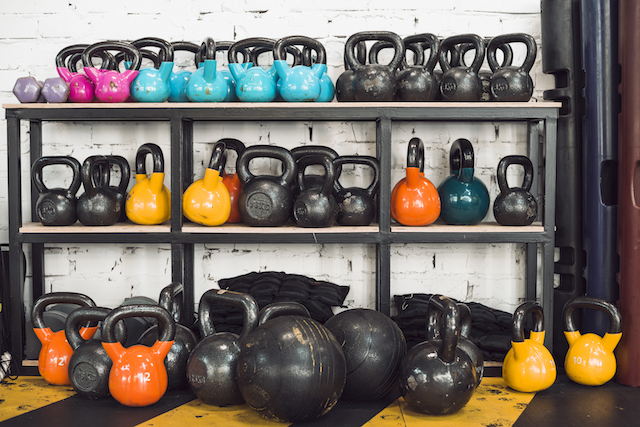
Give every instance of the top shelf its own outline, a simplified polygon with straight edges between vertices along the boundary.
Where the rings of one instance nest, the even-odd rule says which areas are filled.
[[[92,103],[84,104],[74,103],[48,104],[44,103],[24,104],[3,104],[7,118],[42,120],[168,120],[175,119],[210,120],[323,121],[368,121],[380,119],[429,121],[520,120],[539,120],[557,117],[561,102],[543,102],[472,102],[463,103],[443,102],[409,103],[394,102],[388,103],[365,103],[361,102],[347,103],[210,103]]]

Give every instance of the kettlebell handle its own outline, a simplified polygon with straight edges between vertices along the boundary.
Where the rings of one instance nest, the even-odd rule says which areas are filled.
[[[147,304],[133,304],[131,305],[121,306],[111,311],[105,319],[103,323],[103,343],[114,343],[118,342],[116,337],[115,330],[116,324],[122,319],[134,317],[153,317],[159,320],[159,331],[161,331],[158,341],[168,342],[174,340],[176,331],[176,324],[171,314],[164,308],[157,305]]]
[[[387,41],[391,43],[394,49],[394,55],[388,66],[391,70],[396,70],[401,64],[404,54],[405,49],[403,40],[400,36],[392,32],[384,31],[371,31],[367,32],[358,32],[351,35],[347,40],[345,47],[345,52],[347,63],[350,69],[356,72],[366,66],[358,61],[355,56],[355,46],[362,41],[373,40]]]
[[[237,155],[236,161],[246,149],[245,145],[239,140],[232,138],[224,138],[217,141],[225,144],[225,154],[224,163],[222,167],[223,171],[226,166],[227,158],[226,151],[228,150],[235,151]]]
[[[253,37],[237,41],[229,48],[228,53],[228,63],[238,63],[237,57],[237,53],[242,52],[246,52],[246,49],[250,47],[254,47],[254,51],[258,47],[266,47],[272,50],[275,40],[267,38],[261,37]],[[253,62],[253,51],[250,56],[251,58],[250,62]]]
[[[226,147],[226,143],[218,141],[214,146],[208,167],[208,169],[217,170],[221,176],[226,162],[226,152],[225,154]]]
[[[271,303],[260,310],[258,317],[258,326],[262,325],[273,318],[281,316],[294,315],[306,317],[311,317],[307,308],[300,303],[291,301],[285,301],[283,302]]]
[[[424,144],[420,138],[414,137],[409,142],[407,152],[407,167],[419,168],[419,172],[424,172]]]
[[[290,186],[293,182],[297,174],[297,165],[289,150],[279,146],[259,145],[255,145],[247,148],[237,160],[236,172],[243,185],[256,177],[249,171],[249,164],[252,159],[259,157],[264,157],[277,159],[281,161],[283,165],[283,171],[278,183],[283,186]]]
[[[114,164],[118,166],[120,170],[121,175],[119,184],[117,186],[117,191],[121,193],[125,192],[128,186],[130,178],[130,168],[127,160],[123,156],[115,155],[106,155],[107,158],[110,164]]]
[[[203,294],[200,300],[199,307],[199,327],[201,335],[204,338],[216,333],[214,325],[212,321],[212,306],[215,304],[241,308],[243,319],[243,324],[242,331],[239,337],[240,342],[243,342],[251,332],[255,329],[258,324],[258,304],[251,295],[234,291],[219,289],[210,289]]]
[[[368,166],[373,170],[373,177],[372,181],[365,191],[369,197],[373,198],[375,193],[378,191],[380,175],[380,168],[378,159],[371,156],[340,156],[333,160],[334,170],[335,168],[334,191],[337,193],[341,192],[344,188],[339,181],[343,164],[358,164]]]
[[[40,193],[44,193],[50,191],[43,182],[42,175],[42,169],[48,165],[65,165],[70,167],[72,171],[72,181],[67,191],[71,194],[75,196],[79,189],[81,184],[81,166],[78,160],[69,156],[45,156],[37,159],[32,166],[32,179],[36,188]]]
[[[503,52],[503,59],[501,67],[511,66],[513,59],[513,51],[510,44],[506,43],[496,47]],[[473,49],[473,45],[469,43],[461,44],[459,50],[460,52],[460,57],[459,61],[461,65],[466,66],[465,62],[464,57],[467,51]],[[486,54],[488,55],[488,45],[492,38],[483,39]]]
[[[141,64],[142,58],[141,54],[137,48],[130,43],[115,41],[105,41],[103,42],[99,42],[89,46],[83,51],[82,56],[83,65],[86,67],[92,67],[91,57],[93,56],[94,52],[108,50],[116,50],[130,54],[132,57],[132,63],[129,69],[134,70],[139,70]]]
[[[432,33],[423,33],[421,34],[406,36],[404,39],[405,46],[411,46],[415,44],[421,46],[424,56],[424,50],[428,48],[429,50],[429,56],[425,63],[424,60],[415,63],[422,65],[424,71],[431,73],[434,69],[437,62],[438,62],[440,51],[440,39]]]
[[[567,332],[579,331],[574,322],[573,315],[576,309],[594,309],[606,313],[609,318],[609,325],[608,334],[617,334],[622,332],[621,325],[621,315],[618,309],[612,304],[603,300],[585,296],[578,296],[568,301],[563,308],[563,312],[564,330]]]
[[[164,173],[164,161],[163,154],[161,148],[157,145],[153,143],[146,143],[140,146],[136,154],[136,174],[146,174],[146,166],[145,161],[147,155],[151,155],[153,162],[153,173]]]
[[[45,308],[49,305],[56,303],[74,304],[87,307],[95,307],[94,301],[89,297],[83,294],[71,292],[55,292],[57,293],[46,294],[37,299],[33,306],[31,316],[33,327],[37,329],[42,329],[46,328],[44,321],[43,315]]]
[[[359,64],[364,65],[366,64],[367,58],[366,44],[364,40],[356,44],[356,50],[354,58]],[[345,71],[350,70],[350,67],[347,60],[347,55],[345,50],[343,55],[343,59]]]
[[[281,38],[274,43],[273,50],[274,60],[286,60],[286,53],[285,49],[287,46],[298,45],[304,46],[316,51],[316,63],[326,64],[326,51],[323,45],[319,41],[309,37],[303,36],[290,36]],[[311,59],[310,51],[309,53],[309,59]]]
[[[426,340],[428,341],[441,338],[441,332],[439,327],[440,321],[439,323],[442,314],[440,310],[432,310],[430,305],[428,305],[427,313],[426,332]],[[458,308],[460,315],[460,337],[468,338],[470,334],[472,326],[472,318],[470,309],[465,303],[457,303]]]
[[[184,299],[184,285],[180,282],[173,282],[161,290],[159,297],[158,304],[172,314],[172,316],[176,324],[180,324],[182,320],[182,307]]]
[[[452,65],[447,58],[447,52],[451,49],[455,50],[455,46],[465,43],[470,43],[475,52],[474,60],[472,62],[471,66],[465,67],[476,73],[478,73],[485,57],[485,48],[483,39],[479,36],[475,34],[459,34],[461,35],[456,35],[445,38],[442,42],[440,52],[439,61],[442,71],[445,72],[451,69]]]
[[[527,301],[520,305],[515,311],[512,318],[512,342],[525,342],[524,331],[524,322],[528,314],[532,314],[534,322],[533,332],[544,332],[544,318],[542,306],[536,301]]]
[[[524,176],[521,188],[528,192],[531,188],[533,180],[533,165],[529,158],[525,156],[515,155],[510,155],[502,158],[499,162],[497,169],[497,180],[501,193],[507,193],[509,190],[507,179],[507,170],[510,165],[521,165],[524,169]]]
[[[470,141],[463,138],[461,138],[454,141],[451,148],[449,161],[451,174],[458,176],[458,178],[462,178],[462,173],[463,169],[474,169],[474,152],[473,147]]]
[[[96,194],[96,188],[99,187],[106,189],[108,185],[110,169],[108,159],[103,155],[93,155],[95,156],[90,156],[83,162],[81,174],[83,186],[88,197],[94,197]],[[100,178],[94,181],[96,175]]]
[[[407,44],[405,40],[405,50],[403,54],[403,58],[399,69],[403,70],[410,67],[406,58],[406,52],[409,51],[413,52],[414,56],[413,58],[414,64],[413,66],[422,67],[424,62],[424,49],[421,43],[417,43]],[[369,51],[369,64],[379,64],[379,52],[384,49],[393,48],[393,43],[386,41],[378,41],[372,45]]]
[[[164,62],[174,62],[174,46],[166,40],[156,37],[145,37],[133,41],[131,44],[137,48],[140,49],[147,47],[155,47],[159,49],[158,53],[158,57],[159,61]]]
[[[71,312],[68,316],[65,322],[65,334],[70,345],[74,352],[86,341],[79,332],[80,324],[86,321],[103,321],[110,312],[110,309],[102,307],[80,307]],[[127,339],[127,330],[125,322],[118,322],[116,326],[119,330],[115,333],[121,337],[120,342],[124,343]]]
[[[429,308],[433,307],[441,313],[440,322],[441,326],[440,331],[442,332],[441,339],[442,340],[438,352],[438,356],[444,363],[452,363],[455,359],[455,355],[460,337],[461,325],[460,313],[457,304],[445,296],[434,294],[429,300]],[[429,323],[429,316],[427,316],[427,323]]]
[[[196,66],[198,67],[205,60],[216,60],[216,55],[217,47],[215,41],[210,37],[206,37],[201,44],[196,53]]]
[[[159,69],[161,60],[158,55],[154,52],[150,50],[146,49],[138,49],[142,59],[147,59],[153,62],[154,68]],[[117,65],[125,61],[125,68],[130,69],[131,65],[131,55],[129,55],[125,52],[120,52],[115,55],[115,61]]]
[[[306,191],[306,186],[304,182],[304,172],[308,165],[320,165],[324,168],[325,172],[323,184],[321,191],[321,194],[327,197],[331,194],[335,180],[335,170],[333,166],[333,161],[330,157],[322,155],[308,155],[301,158],[298,162],[298,186],[301,191]]]
[[[511,43],[522,42],[526,47],[526,56],[522,66],[517,68],[525,73],[529,73],[534,64],[537,53],[537,46],[535,40],[531,35],[523,33],[514,33],[512,34],[504,34],[494,37],[489,43],[487,49],[487,61],[493,73],[506,65],[500,66],[499,65],[496,58],[496,50],[504,45],[508,45]]]
[[[63,48],[56,56],[56,67],[67,68],[73,72],[78,72],[75,64],[77,61],[82,59],[82,54],[89,45],[87,44],[77,44]],[[98,56],[102,59],[101,69],[113,69],[115,58],[110,53],[106,51],[96,52]],[[69,58],[69,62],[66,64],[66,58]]]

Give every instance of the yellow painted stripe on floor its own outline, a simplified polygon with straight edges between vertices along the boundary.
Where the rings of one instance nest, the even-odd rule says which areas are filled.
[[[260,416],[247,405],[235,405],[222,408],[205,404],[200,399],[196,399],[188,403],[154,418],[138,426],[167,426],[194,427],[218,425],[228,427],[286,427],[288,424],[270,421]]]
[[[70,386],[58,386],[48,384],[42,377],[28,376],[24,376],[14,380],[6,378],[0,383],[0,421],[4,421],[8,419],[45,406],[52,403],[62,400],[76,394],[75,390]]]
[[[429,416],[413,410],[401,397],[366,424],[367,427],[423,427],[427,422],[429,426],[480,426],[484,427],[489,425],[500,426],[512,426],[534,397],[535,393],[523,393],[515,391],[509,388],[500,377],[494,378],[485,377],[467,405],[455,414],[440,416]]]

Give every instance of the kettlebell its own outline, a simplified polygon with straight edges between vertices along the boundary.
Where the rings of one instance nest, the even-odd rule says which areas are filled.
[[[197,345],[198,341],[194,333],[182,323],[182,315],[184,288],[183,284],[179,282],[174,282],[162,289],[159,298],[159,305],[171,313],[176,325],[176,329],[174,342],[166,356],[164,363],[167,372],[168,380],[167,390],[171,390],[186,388],[188,384],[187,379],[187,363],[191,353]],[[139,338],[138,343],[150,347],[155,343],[162,334],[162,322],[150,327]]]
[[[119,219],[122,208],[115,192],[108,188],[108,184],[110,172],[109,163],[108,159],[104,156],[91,156],[85,159],[82,168],[82,180],[85,191],[78,199],[76,208],[78,219],[84,226],[106,226],[115,224]],[[100,182],[94,182],[94,168],[100,168]]]
[[[44,324],[43,313],[46,306],[56,303],[76,304],[87,307],[95,307],[95,304],[91,298],[83,294],[68,292],[56,292],[43,295],[36,300],[32,308],[31,317],[34,332],[42,345],[39,355],[38,364],[39,373],[49,384],[58,385],[71,385],[68,370],[68,364],[73,351],[67,340],[64,330],[54,332]],[[98,325],[81,328],[80,333],[85,340],[91,338],[95,333]]]
[[[477,378],[475,368],[468,354],[458,347],[461,327],[459,310],[457,304],[442,295],[435,295],[430,298],[437,304],[442,306],[441,328],[442,332],[442,338],[422,342],[410,349],[400,363],[399,374],[400,390],[406,401],[414,410],[431,415],[442,415],[455,413],[464,407],[471,398],[475,390]]]
[[[237,42],[232,45],[228,52],[229,68],[236,82],[236,94],[239,100],[245,102],[270,102],[274,100],[276,95],[277,72],[274,66],[267,70],[257,66],[251,66],[251,63],[239,64],[237,61],[237,52],[252,46],[256,47],[261,46],[266,46],[273,49],[274,40],[263,38],[248,38]]]
[[[495,101],[524,102],[529,101],[533,93],[533,82],[529,73],[535,61],[537,52],[537,47],[535,41],[532,36],[524,33],[515,33],[511,34],[505,34],[494,37],[489,43],[487,50],[487,60],[493,73],[490,84],[490,89],[492,97]],[[513,66],[504,66],[500,67],[496,59],[496,49],[503,44],[521,42],[526,46],[526,56],[521,67]]]
[[[159,67],[155,68],[147,68],[141,69],[131,85],[131,96],[134,101],[141,102],[163,102],[167,101],[171,92],[170,80],[174,65],[174,49],[172,44],[165,40],[157,37],[144,37],[130,43],[138,49],[142,49],[146,47],[154,47],[159,49],[158,56],[161,62]]]
[[[285,101],[290,102],[314,102],[319,98],[322,90],[322,86],[320,80],[327,70],[326,61],[326,54],[324,46],[318,40],[303,36],[287,36],[276,41],[273,47],[274,65],[281,81],[280,90],[280,94]],[[316,51],[317,55],[317,62],[311,66],[301,65],[290,67],[285,58],[286,55],[285,48],[292,45],[302,45],[307,47]]]
[[[84,71],[89,78],[94,84],[95,90],[95,95],[98,101],[103,102],[116,103],[123,102],[128,99],[131,94],[130,89],[131,84],[138,75],[142,57],[139,51],[131,43],[112,41],[110,42],[99,42],[89,46],[84,51],[82,56]],[[102,50],[117,50],[126,52],[132,56],[131,66],[126,70],[121,73],[115,70],[102,71],[94,67],[91,61],[94,52]]]
[[[223,76],[218,73],[216,57],[216,45],[214,40],[210,37],[206,37],[201,46],[196,58],[202,58],[202,62],[197,59],[198,69],[191,74],[186,90],[187,97],[194,102],[221,102],[225,100],[229,94],[230,88],[228,83]]]
[[[170,219],[171,213],[171,196],[169,190],[164,184],[164,160],[161,148],[157,145],[153,143],[146,143],[139,148],[136,155],[136,183],[127,196],[125,206],[127,217],[134,223],[147,225],[160,224]],[[147,175],[145,161],[147,155],[151,155],[153,162],[153,171],[150,176]]]
[[[441,218],[445,223],[455,225],[471,225],[479,223],[487,214],[490,202],[488,191],[484,183],[474,176],[474,153],[472,143],[466,139],[461,138],[454,141],[450,151],[450,175],[437,187],[441,202]]]
[[[238,200],[242,186],[241,182],[236,171],[232,174],[223,173],[222,177],[223,181],[222,181],[229,193],[230,201],[230,213],[226,223],[240,223],[242,220],[238,207]],[[229,150],[236,152],[236,161],[244,151],[246,147],[240,140],[232,138],[223,138],[217,142],[224,143],[226,147],[225,152],[225,161],[223,166],[223,170],[226,166],[228,158],[226,154]]]
[[[346,49],[343,56],[343,59],[345,71],[340,75],[336,81],[335,89],[336,93],[336,99],[340,102],[351,102],[355,101],[355,98],[353,90],[353,80],[355,75],[354,70],[350,68],[347,58]],[[363,40],[355,45],[356,52],[354,54],[355,59],[359,64],[366,65],[366,43]]]
[[[320,83],[321,87],[320,96],[316,100],[316,102],[331,102],[335,96],[335,87],[331,79],[325,71],[320,79]],[[312,67],[318,60],[318,53],[314,58],[312,55],[313,50],[310,46],[304,45],[302,51],[302,65],[309,67]]]
[[[431,33],[424,33],[405,37],[403,41],[407,49],[419,48],[419,50],[429,49],[429,56],[421,61],[415,61],[414,66],[408,66],[405,59],[403,62],[403,69],[398,72],[396,76],[398,83],[397,100],[405,102],[426,102],[435,100],[439,92],[439,85],[433,71],[439,58],[440,50],[440,39]],[[421,57],[414,54],[415,59],[421,59]]]
[[[255,67],[261,67],[259,60],[260,56],[264,54],[271,54],[273,57],[273,45],[277,41],[275,40],[268,39],[272,44],[259,44],[252,49],[250,53],[250,63]],[[285,46],[285,53],[291,55],[292,61],[291,67],[294,67],[302,65],[302,52],[294,45]],[[280,93],[280,89],[282,80],[276,73],[276,95],[273,101],[276,102],[284,101]],[[276,69],[274,64],[270,67]],[[290,58],[288,55],[286,59]]]
[[[85,341],[79,331],[80,323],[88,320],[103,321],[110,312],[108,308],[94,307],[81,307],[70,313],[65,323],[65,334],[73,353],[68,364],[68,373],[71,384],[78,395],[92,399],[102,398],[109,395],[108,380],[112,362],[104,349],[100,340],[94,338]],[[121,330],[116,332],[121,343],[127,340],[125,322],[120,322],[115,326]]]
[[[192,183],[185,191],[183,197],[183,212],[185,217],[191,221],[200,224],[208,226],[216,226],[225,223],[229,217],[231,209],[231,202],[228,190],[224,183],[219,171],[224,167],[226,145],[222,142],[217,142],[214,146],[208,167],[205,172],[204,178],[198,180]]]
[[[350,226],[365,226],[370,224],[376,218],[377,210],[376,196],[379,187],[380,167],[378,159],[371,156],[340,156],[333,160],[333,164],[336,174],[334,181],[333,190],[338,208],[338,212],[336,216],[336,222],[341,225]],[[371,183],[365,188],[357,187],[343,187],[339,180],[341,175],[342,166],[346,164],[363,165],[371,168],[373,175]]]
[[[186,88],[190,77],[193,71],[183,68],[177,70],[175,66],[169,78],[169,84],[170,92],[167,100],[170,102],[189,102],[186,92]],[[180,51],[189,52],[193,54],[194,64],[197,67],[196,53],[198,52],[200,46],[194,43],[186,41],[171,42],[174,52],[174,59],[175,57],[175,52]]]
[[[603,300],[585,296],[577,296],[567,302],[563,308],[564,334],[569,344],[569,348],[565,357],[564,366],[567,376],[573,381],[580,384],[594,386],[602,385],[612,379],[616,371],[616,359],[614,350],[622,337],[621,320],[621,315],[615,305]],[[609,331],[602,337],[593,333],[581,334],[574,323],[573,314],[576,309],[594,309],[606,313],[609,318]]]
[[[533,166],[528,157],[512,155],[502,158],[499,162],[497,169],[497,179],[500,190],[500,194],[496,197],[493,207],[493,212],[497,222],[502,225],[512,225],[523,226],[530,225],[535,219],[537,215],[538,207],[535,197],[529,192],[533,181]],[[521,187],[509,187],[506,174],[507,170],[510,165],[522,165],[524,169],[524,175],[523,182]]]
[[[489,101],[493,100],[491,93],[490,86],[491,78],[494,72],[490,69],[483,69],[481,68],[478,73],[482,86],[482,92],[481,101]],[[513,58],[513,51],[508,42],[497,47],[497,49],[502,51],[503,55],[502,63],[502,67],[511,65]],[[473,45],[469,43],[465,44],[459,45],[460,56],[459,63],[462,65],[466,65],[465,60],[465,55],[468,50],[473,49]],[[485,38],[483,40],[486,50],[491,39]],[[487,56],[488,58],[488,51]]]
[[[305,167],[316,165],[321,166],[323,157],[326,157],[332,161],[338,157],[338,153],[333,149],[327,146],[319,145],[303,145],[292,148],[290,151],[293,157],[296,162],[298,171],[300,170],[300,160],[306,157],[312,157],[315,162],[310,159],[305,159]],[[301,176],[304,181],[304,188],[314,188],[321,189],[325,183],[324,174],[319,174],[311,173],[305,170],[303,175],[298,174],[291,188],[294,199],[300,194],[300,184],[297,179]],[[337,173],[340,173],[341,167],[333,170]]]
[[[222,68],[218,67],[217,73],[227,82],[228,90],[227,97],[223,100],[226,102],[237,102],[239,100],[236,94],[236,82],[232,74],[228,68]],[[225,41],[216,42],[216,54],[221,53],[224,60],[227,56],[227,52],[235,42]],[[246,50],[242,52],[243,54],[243,63],[248,63],[250,60],[250,54],[248,50]],[[224,61],[219,61],[218,64],[220,64]]]
[[[513,389],[522,392],[535,392],[547,389],[554,383],[557,373],[556,365],[552,355],[544,345],[544,319],[542,307],[538,302],[528,301],[518,306],[513,315],[511,348],[503,360],[502,376],[506,384]],[[524,339],[524,320],[528,314],[532,314],[534,322],[534,327],[528,339]]]
[[[293,302],[280,302],[265,306],[259,313],[258,326],[250,333],[241,348],[237,361],[237,378],[240,391],[246,403],[263,417],[272,420],[291,423],[314,419],[323,415],[333,408],[342,394],[346,380],[346,360],[340,345],[328,329],[308,316],[308,311],[302,304]]]
[[[106,317],[103,326],[103,346],[113,363],[109,377],[109,392],[120,403],[126,406],[139,407],[152,405],[158,401],[166,392],[168,381],[164,360],[174,342],[176,328],[175,323],[170,313],[162,307],[150,305],[129,305],[116,308]],[[150,316],[156,318],[162,325],[162,333],[159,339],[150,347],[142,345],[135,345],[125,349],[116,339],[115,330],[115,324],[126,317]]]
[[[297,166],[292,154],[286,149],[278,146],[256,145],[247,148],[237,160],[237,173],[243,187],[238,200],[238,207],[243,223],[252,226],[280,226],[287,222],[291,214],[293,203],[290,187],[297,173]],[[265,175],[257,176],[251,173],[249,169],[249,162],[256,157],[265,157],[280,160],[283,165],[282,175],[278,176]]]
[[[79,189],[81,182],[81,167],[79,162],[75,158],[68,156],[45,156],[35,160],[31,168],[32,181],[37,190],[40,194],[35,206],[36,214],[40,222],[46,226],[57,226],[72,225],[77,221],[76,206],[77,202],[76,195]],[[50,165],[65,165],[71,168],[72,174],[72,181],[68,188],[58,188],[50,189],[44,184],[42,171],[44,167]]]
[[[69,102],[80,103],[88,103],[94,101],[94,86],[90,79],[84,73],[72,72],[70,69],[72,63],[75,69],[75,63],[73,59],[74,55],[81,54],[88,45],[84,44],[78,44],[64,47],[56,56],[56,68],[58,75],[66,81],[70,90],[68,98]],[[69,58],[69,64],[64,62]]]
[[[439,61],[443,74],[440,86],[441,97],[445,101],[454,101],[459,102],[480,101],[482,94],[482,85],[478,73],[485,57],[485,49],[483,40],[480,36],[473,34],[462,34],[452,36],[447,38],[442,41]],[[461,65],[457,66],[453,66],[447,59],[447,54],[452,47],[469,42],[475,50],[475,54],[474,59],[469,67]]]
[[[306,156],[298,160],[298,179],[300,194],[297,196],[293,205],[293,216],[297,225],[301,227],[329,227],[334,225],[336,216],[338,211],[338,206],[332,194],[335,176],[333,164],[331,159],[325,156],[320,157]],[[305,185],[304,178],[305,170],[308,164],[321,164],[325,171],[323,185],[321,188],[312,187],[308,188]]]
[[[127,220],[126,212],[124,208],[126,200],[128,186],[130,178],[130,168],[128,162],[124,157],[117,155],[106,155],[109,165],[109,166],[114,165],[118,167],[120,172],[120,179],[117,185],[108,185],[110,181],[110,170],[109,173],[107,183],[108,187],[107,188],[113,192],[121,206],[120,215],[117,222],[123,222]],[[100,167],[96,168],[93,168],[94,172],[94,182],[100,182],[102,172]]]
[[[258,305],[251,295],[227,290],[212,289],[205,292],[200,299],[198,320],[200,332],[203,338],[190,355],[187,366],[187,376],[190,388],[204,403],[217,406],[236,405],[245,402],[237,384],[236,363],[241,348],[248,336],[256,327],[258,323]],[[243,321],[241,335],[237,335],[229,332],[216,332],[212,317],[212,307],[217,304],[240,308],[242,312]]]
[[[441,213],[441,203],[439,194],[434,185],[423,174],[424,156],[424,146],[422,140],[418,138],[412,138],[409,142],[407,152],[407,158],[406,177],[402,179],[395,185],[391,195],[391,217],[402,225],[415,226],[426,226],[436,221]]]
[[[416,43],[408,45],[405,44],[405,50],[403,54],[403,58],[401,64],[395,72],[396,79],[398,82],[398,89],[400,82],[399,76],[410,67],[408,59],[407,51],[411,51],[413,54],[413,60],[415,64],[420,64],[424,62],[424,50],[421,44]],[[369,63],[374,64],[380,64],[378,59],[380,51],[390,48],[393,48],[393,44],[386,41],[378,41],[372,45],[369,51]],[[396,92],[395,100],[398,101],[398,93]]]
[[[401,37],[394,33],[385,31],[373,31],[369,32],[358,32],[349,37],[345,45],[345,51],[349,68],[354,71],[353,88],[355,101],[366,102],[394,101],[398,87],[395,75],[396,69],[399,67],[404,56],[404,43]],[[388,65],[380,64],[370,64],[366,65],[362,64],[355,58],[354,49],[359,42],[366,40],[378,40],[390,42],[393,46],[394,50],[394,56]]]

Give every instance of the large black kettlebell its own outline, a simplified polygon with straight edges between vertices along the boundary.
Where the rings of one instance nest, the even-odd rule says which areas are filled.
[[[120,171],[120,179],[117,185],[108,185],[108,187],[116,196],[116,198],[120,204],[121,208],[120,215],[117,222],[123,222],[127,220],[126,212],[124,208],[127,194],[127,189],[130,178],[130,167],[128,162],[124,157],[117,155],[106,155],[110,167],[112,165],[117,166]],[[94,170],[94,182],[101,182],[104,178],[102,168],[95,167]],[[110,184],[110,171],[106,182]]]
[[[236,167],[238,176],[242,183],[243,187],[238,199],[238,207],[243,223],[252,226],[281,226],[290,218],[293,201],[290,189],[297,173],[297,165],[291,153],[286,149],[278,146],[256,145],[247,148],[238,158]],[[252,174],[249,169],[249,164],[251,160],[258,157],[264,157],[278,159],[283,163],[283,171],[281,176],[263,175],[257,176]]]
[[[110,172],[109,161],[105,156],[100,155],[98,156],[90,156],[84,162],[82,168],[82,181],[85,191],[78,199],[76,208],[78,219],[84,226],[106,226],[115,224],[119,220],[121,212],[123,208],[114,192],[108,188],[108,184]],[[100,182],[94,182],[94,168],[100,168]]]
[[[159,299],[159,305],[172,314],[176,327],[174,342],[164,360],[164,364],[167,371],[169,390],[185,388],[188,384],[187,379],[187,363],[191,353],[197,345],[197,339],[194,333],[187,327],[180,322],[182,321],[183,283],[175,282],[162,289]],[[159,338],[162,335],[161,324],[155,324],[148,329],[139,337],[139,343],[146,346],[152,346]]]
[[[383,31],[371,31],[369,32],[358,32],[349,37],[345,45],[345,52],[347,61],[350,69],[354,71],[353,85],[354,97],[355,101],[366,102],[371,102],[394,101],[398,86],[395,74],[397,69],[400,65],[404,56],[404,43],[401,37],[393,32]],[[358,43],[367,40],[378,40],[391,42],[394,49],[394,56],[388,65],[382,64],[362,64],[355,58],[355,48]]]
[[[423,50],[429,48],[429,55],[426,61],[415,61],[413,66],[407,66],[402,70],[397,73],[398,86],[397,97],[398,101],[411,102],[426,102],[435,100],[439,92],[439,84],[433,72],[435,65],[439,59],[440,51],[440,40],[435,35],[428,33],[413,35],[404,38],[405,47],[410,50],[414,46],[418,46]]]
[[[441,415],[454,413],[461,409],[471,398],[475,390],[477,378],[475,368],[470,358],[458,345],[461,327],[459,310],[457,304],[443,296],[431,296],[437,298],[442,306],[442,339],[427,341],[418,344],[409,350],[400,364],[399,373],[400,388],[403,396],[409,405],[417,411],[431,415]]]
[[[81,307],[70,313],[65,323],[65,334],[73,352],[68,364],[69,379],[73,387],[79,395],[93,399],[109,396],[109,375],[112,364],[111,360],[102,346],[102,341],[95,338],[84,340],[80,334],[79,327],[81,323],[88,320],[103,321],[110,312],[108,308],[94,307]],[[126,342],[127,334],[125,323],[120,321],[116,325],[116,335],[121,343]]]
[[[211,289],[202,295],[199,305],[199,324],[200,332],[203,338],[198,344],[190,356],[187,366],[187,376],[190,388],[204,403],[217,406],[235,405],[244,402],[236,381],[236,363],[240,350],[248,335],[254,330],[258,323],[258,305],[252,296],[246,294],[227,290]],[[242,331],[239,336],[229,332],[216,332],[212,319],[212,305],[219,305],[241,308],[243,319]]]
[[[32,170],[32,180],[37,190],[40,194],[35,206],[37,216],[40,222],[44,225],[49,226],[72,225],[77,221],[76,207],[77,203],[76,194],[79,189],[81,182],[81,165],[75,158],[68,156],[48,156],[39,158],[33,163]],[[43,181],[42,170],[47,165],[65,165],[70,167],[73,173],[71,183],[68,188],[58,188],[50,189],[46,187]]]
[[[368,225],[375,219],[377,212],[376,196],[379,186],[380,168],[378,159],[371,156],[340,156],[333,161],[336,174],[334,181],[334,193],[338,207],[338,212],[336,216],[336,222],[341,225],[353,226]],[[356,187],[343,187],[339,180],[341,174],[342,164],[358,164],[370,167],[373,173],[373,177],[371,182],[368,187],[364,188]]]
[[[299,303],[292,302],[272,303],[260,311],[259,325],[248,337],[241,349],[237,362],[238,385],[246,403],[263,417],[282,422],[298,422],[319,417],[331,410],[342,394],[346,379],[346,361],[341,347],[329,330],[319,323],[308,317],[308,310]]]
[[[534,172],[532,163],[528,157],[517,155],[511,155],[501,159],[498,165],[497,172],[497,179],[500,190],[500,194],[496,197],[493,208],[493,212],[497,222],[502,225],[530,225],[537,218],[538,208],[536,199],[529,191],[532,185]],[[506,174],[507,168],[511,165],[522,165],[524,169],[524,175],[522,187],[509,187]]]
[[[329,227],[334,225],[336,216],[338,212],[338,207],[335,199],[332,193],[335,176],[334,167],[331,159],[326,156],[317,157],[313,156],[305,156],[298,161],[298,180],[300,193],[295,200],[293,207],[293,217],[298,226],[303,227]],[[325,170],[324,178],[322,187],[306,187],[304,175],[308,164],[321,164]]]
[[[353,90],[353,81],[355,74],[353,69],[351,69],[347,60],[346,49],[343,56],[344,58],[344,65],[345,71],[340,75],[336,81],[335,89],[336,91],[336,99],[340,102],[351,102],[355,101],[355,98]],[[366,43],[363,41],[356,44],[356,49],[355,58],[358,63],[364,65],[366,64]]]
[[[529,73],[535,61],[537,52],[537,47],[535,41],[532,36],[524,33],[515,33],[511,34],[505,34],[494,37],[489,43],[487,50],[487,60],[490,67],[493,72],[490,85],[490,89],[492,97],[495,101],[517,101],[524,102],[529,101],[533,93],[533,82]],[[502,44],[520,42],[526,46],[526,56],[524,62],[520,67],[514,66],[504,66],[500,67],[496,59],[496,51]]]
[[[479,36],[474,34],[463,34],[451,36],[443,40],[441,45],[439,62],[443,73],[442,79],[440,85],[441,96],[444,101],[480,101],[482,94],[482,85],[478,72],[484,60],[485,50],[483,39]],[[473,60],[471,66],[454,66],[447,60],[447,53],[457,45],[465,44],[470,43],[475,51],[475,55]]]

